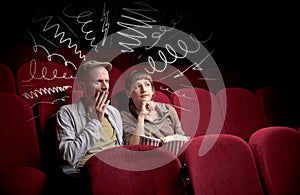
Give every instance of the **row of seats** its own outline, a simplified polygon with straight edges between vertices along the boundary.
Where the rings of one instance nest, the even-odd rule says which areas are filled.
[[[197,88],[182,88],[177,90],[168,96],[161,91],[156,91],[155,100],[171,104],[174,106],[182,123],[183,128],[188,136],[192,137],[206,134],[219,133],[233,134],[242,138],[248,140],[255,131],[261,128],[271,126],[285,126],[297,129],[300,127],[300,104],[294,91],[277,87],[262,87],[255,93],[247,89],[241,88],[225,88],[220,90],[215,94],[205,89]],[[128,108],[128,101],[124,89],[112,97],[112,104],[120,110],[124,110]]]
[[[69,103],[71,99],[66,98],[65,96],[55,97],[55,102],[49,95],[43,96],[38,105],[38,116],[34,116],[34,111],[30,105],[21,97],[15,94],[5,92],[1,92],[0,96],[1,112],[1,124],[3,125],[1,143],[1,156],[3,164],[1,167],[1,191],[8,192],[4,190],[21,190],[33,192],[33,191],[40,192],[45,188],[47,188],[46,181],[52,170],[49,167],[54,164],[57,164],[58,155],[55,144],[55,134],[54,125],[55,113],[60,106],[64,104]],[[213,145],[221,150],[223,155],[230,156],[231,152],[224,152],[224,146],[218,146],[214,141],[223,139],[221,137],[234,137],[233,139],[246,141],[241,137],[229,133],[215,134],[212,132],[207,136],[200,135],[191,140],[203,139],[205,146],[209,147]],[[289,146],[286,147],[283,141],[278,140],[268,143],[271,141],[265,141],[266,144],[272,144],[267,150],[276,149],[285,151],[275,152],[283,155],[289,155]],[[292,141],[294,138],[287,136],[290,144],[294,147],[290,156],[285,156],[284,160],[293,160],[294,164],[300,158],[291,156],[300,154],[295,152],[299,146],[299,140]],[[258,129],[249,136],[248,143],[251,145],[255,136],[265,129],[277,129],[292,130],[296,132],[294,129],[287,127],[267,127]],[[210,170],[218,170],[217,167],[223,165],[225,170],[228,165],[232,162],[233,156],[227,164],[224,160],[216,161],[215,168]],[[188,157],[184,155],[180,157],[181,164],[187,164],[187,169],[195,167],[193,166],[189,167]],[[198,176],[202,171],[198,172],[189,169],[189,173],[192,179],[195,172],[194,176]],[[279,172],[278,163],[270,166],[278,171],[281,175],[285,176],[285,172]],[[251,147],[261,153],[266,149],[259,149],[255,142]],[[297,172],[298,168],[292,169],[287,172],[289,176],[298,177],[297,175],[292,175],[293,171]],[[29,182],[33,180],[38,180],[38,185],[33,186]],[[19,183],[21,178],[30,184],[25,185]],[[92,179],[93,181],[97,181],[96,188],[102,180]],[[291,186],[287,189],[296,190],[295,186]],[[233,145],[234,141],[227,141],[224,142]],[[213,164],[210,163],[202,167],[207,168]],[[286,136],[276,136],[276,139],[284,138]],[[265,162],[260,162],[260,160],[255,160],[263,166]],[[218,139],[210,138],[217,135]],[[241,147],[236,146],[234,151]],[[200,151],[209,151],[204,148]],[[40,132],[38,127],[43,128]],[[189,97],[187,93],[184,97]],[[235,122],[239,119],[235,117]],[[14,122],[18,118],[18,123]],[[189,145],[187,152],[191,148]],[[270,155],[274,153],[270,150]],[[215,158],[215,154],[210,158]],[[137,161],[135,165],[140,165]],[[195,124],[195,118],[192,118]],[[288,164],[293,162],[284,162]],[[286,185],[291,184],[288,181]],[[234,170],[232,173],[237,174]],[[111,154],[108,150],[107,154]],[[281,160],[279,156],[277,160]],[[128,172],[130,175],[134,173]],[[201,187],[201,191],[205,190]],[[195,182],[195,179],[190,180]],[[239,155],[233,155],[238,157]]]
[[[162,98],[161,92],[167,96],[161,101],[173,104],[176,108],[178,114],[182,119],[184,128],[188,135],[195,136],[216,131],[228,132],[240,136],[245,139],[249,139],[249,136],[257,129],[268,126],[280,125],[295,128],[299,128],[300,124],[299,119],[299,115],[300,104],[296,97],[297,97],[295,89],[285,89],[277,87],[261,87],[255,92],[245,88],[227,87],[220,89],[216,92],[210,91],[206,88],[192,87],[193,86],[185,87],[179,85],[185,82],[184,78],[180,79],[179,83],[168,80],[167,85],[158,80],[175,71],[171,68],[169,74],[156,72],[153,76],[158,99]],[[15,82],[13,75],[5,64],[0,64],[2,68],[0,78],[2,82],[0,91],[15,93],[22,96],[33,108],[43,96],[62,92],[71,96],[73,101],[78,100],[82,95],[79,88],[74,81],[75,78],[72,71],[66,66],[58,63],[46,62],[30,62],[22,64],[18,69]],[[124,82],[128,73],[133,69],[143,69],[146,67],[142,65],[129,68],[124,72],[115,67],[110,71],[110,97],[112,100],[112,104],[122,110],[127,108]],[[195,118],[199,118],[199,125],[189,122]],[[244,128],[244,132],[239,132],[240,127]],[[193,84],[197,84],[195,80]],[[168,86],[170,84],[173,88]]]
[[[144,194],[203,194],[207,195],[214,194],[231,194],[235,195],[244,194],[254,195],[265,194],[273,195],[288,194],[300,194],[300,188],[298,184],[300,177],[299,159],[300,145],[300,133],[289,127],[269,127],[260,129],[252,135],[248,143],[239,137],[227,134],[213,134],[195,137],[188,142],[178,157],[164,149],[151,146],[141,145],[135,145],[113,148],[100,152],[91,158],[85,165],[83,169],[83,178],[85,189],[94,194]]]

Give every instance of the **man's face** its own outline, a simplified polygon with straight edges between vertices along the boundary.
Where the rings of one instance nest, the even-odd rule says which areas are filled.
[[[88,105],[94,105],[95,101],[96,94],[98,91],[102,93],[103,92],[108,92],[109,86],[109,74],[107,70],[102,66],[97,66],[93,68],[89,70],[88,70],[84,76],[81,84],[83,92],[84,100]]]

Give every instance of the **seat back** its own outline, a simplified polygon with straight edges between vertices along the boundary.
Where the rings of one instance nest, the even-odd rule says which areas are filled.
[[[73,75],[72,70],[62,64],[55,63],[49,62],[42,62],[30,61],[32,62],[25,63],[20,66],[17,72],[16,78],[18,94],[24,98],[29,104],[33,106],[41,96],[49,94],[53,94],[67,91],[72,90],[74,83],[74,79],[75,79]]]
[[[219,102],[222,112],[225,116],[224,127],[223,125],[222,133],[232,134],[241,137],[247,141],[253,133],[257,130],[261,128],[266,127],[266,122],[264,119],[261,111],[256,97],[254,93],[247,89],[243,88],[225,88],[220,90],[219,90],[216,96]]]
[[[36,127],[34,115],[32,110],[27,102],[21,97],[11,93],[0,92],[0,106],[1,126],[0,130],[1,134],[0,141],[0,169],[12,167],[24,166],[28,166],[36,168],[40,168],[41,163],[40,154],[40,150],[38,140]]]
[[[171,104],[171,101],[169,97],[164,93],[160,91],[155,91],[154,97],[154,101],[160,102],[168,104]]]
[[[253,151],[254,156],[256,160],[257,166],[260,173],[263,184],[267,194],[277,195],[284,194],[300,194],[300,189],[299,185],[300,177],[300,134],[294,129],[288,127],[278,126],[274,126],[272,127],[267,127],[259,130],[254,133],[249,140],[249,144]]]
[[[184,194],[184,183],[180,176],[180,170],[181,166],[180,162],[176,156],[164,149],[151,146],[141,145],[134,146],[128,146],[111,148],[98,153],[89,159],[84,166],[81,172],[88,186],[86,186],[92,190],[91,194],[142,194],[146,195],[159,194]]]
[[[187,169],[190,176],[190,179],[195,195],[202,194],[224,194],[241,195],[239,194],[248,195],[262,195],[263,192],[253,155],[249,146],[244,140],[236,136],[227,134],[211,134],[204,136],[200,136],[193,138],[189,144],[189,147],[181,154],[185,157],[180,157],[186,164]]]
[[[202,135],[216,133],[220,132],[223,124],[224,118],[221,114],[221,110],[214,94],[207,90],[198,88],[182,88],[177,90],[172,94],[171,94],[170,98],[177,112],[181,122],[182,127],[186,134],[192,137]]]
[[[12,93],[16,94],[16,86],[15,77],[13,72],[6,64],[0,63],[0,91]]]
[[[66,104],[72,103],[72,98],[69,94],[59,93],[54,94],[45,95],[40,98],[38,102],[37,115],[38,113],[38,128],[39,140],[41,148],[42,165],[45,170],[50,171],[54,167],[58,165],[62,164],[61,159],[56,141],[56,114],[60,107]]]

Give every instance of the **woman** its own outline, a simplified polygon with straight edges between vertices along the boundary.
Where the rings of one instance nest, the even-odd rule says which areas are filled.
[[[136,70],[131,72],[126,80],[125,86],[126,90],[126,94],[129,99],[129,107],[128,111],[122,111],[121,114],[123,123],[124,137],[125,145],[140,144],[141,136],[145,136],[157,138],[160,138],[176,134],[184,135],[179,118],[173,106],[165,103],[157,102],[153,101],[155,91],[154,86],[151,75],[146,72],[142,70],[136,71]]]

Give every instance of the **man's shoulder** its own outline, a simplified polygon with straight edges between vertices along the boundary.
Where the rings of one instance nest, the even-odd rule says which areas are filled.
[[[76,102],[74,103],[62,105],[59,109],[59,111],[67,110],[71,110],[78,109],[78,107],[80,103],[81,102]]]
[[[115,107],[112,105],[108,105],[107,107],[107,111],[113,114],[117,114],[120,115],[120,111]]]

